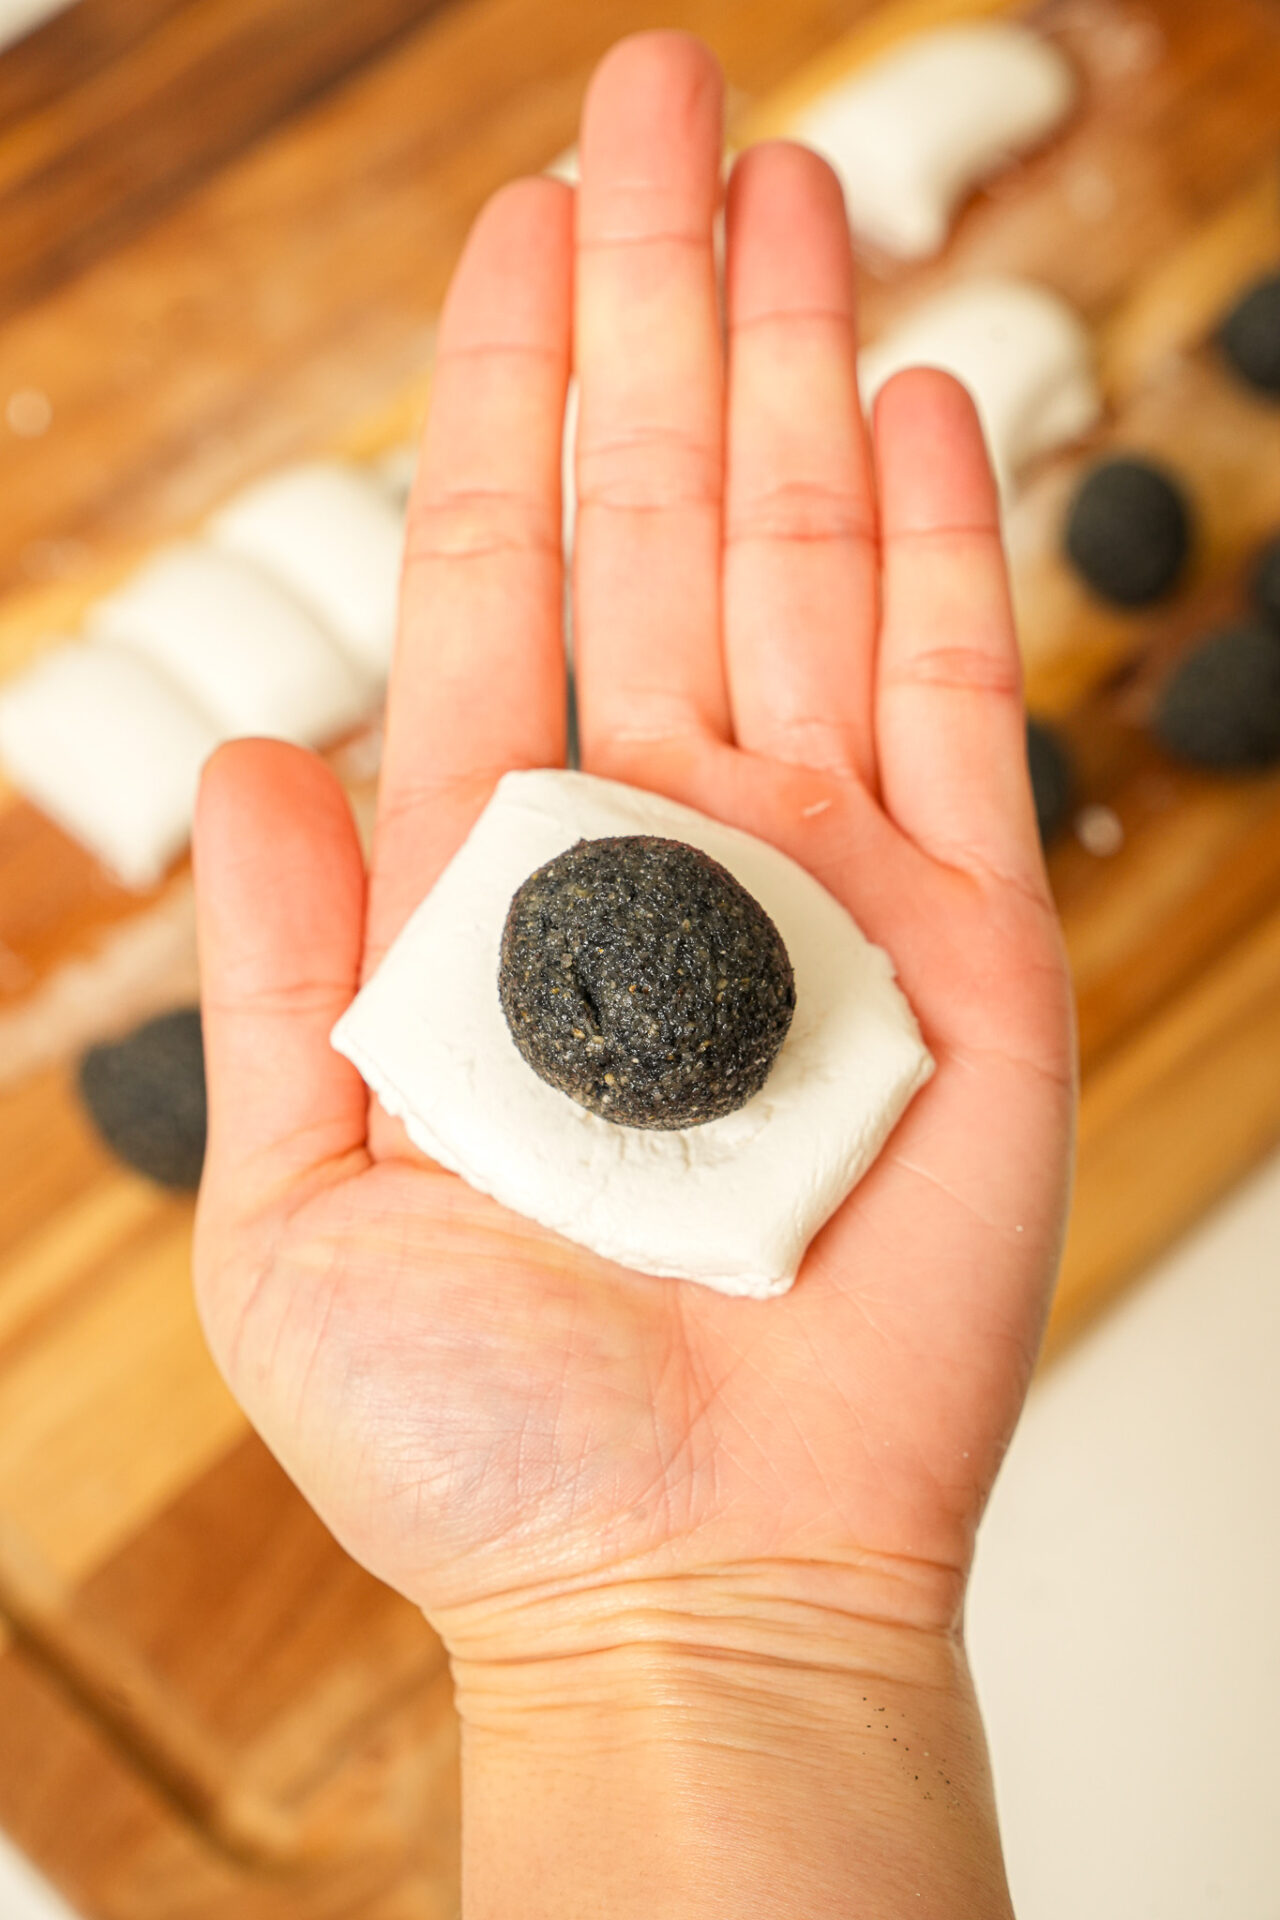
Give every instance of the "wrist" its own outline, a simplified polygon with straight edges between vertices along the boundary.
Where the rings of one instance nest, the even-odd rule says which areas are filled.
[[[448,1648],[460,1677],[510,1674],[514,1685],[529,1685],[547,1662],[630,1649],[661,1648],[737,1655],[747,1662],[794,1664],[797,1668],[846,1666],[932,1679],[937,1650],[955,1646],[963,1605],[965,1577],[959,1568],[900,1556],[851,1551],[845,1559],[738,1561],[655,1571],[653,1559],[610,1567],[607,1574],[554,1577],[479,1600],[428,1608],[428,1617]]]
[[[942,1628],[849,1606],[842,1571],[762,1565],[611,1582],[535,1597],[529,1595],[434,1619],[450,1651],[460,1720],[474,1734],[552,1739],[557,1723],[590,1741],[596,1711],[613,1716],[620,1701],[645,1725],[674,1732],[691,1705],[733,1713],[778,1701],[817,1714],[844,1695],[861,1700],[855,1682],[950,1691],[963,1675],[963,1656],[950,1623]]]
[[[472,1632],[451,1648],[462,1728],[466,1920],[502,1915],[661,1914],[668,1920],[787,1911],[790,1916],[858,1913],[869,1920],[932,1912],[1003,1920],[1008,1911],[982,1731],[958,1634],[848,1612],[759,1569],[711,1579],[632,1582],[549,1610],[528,1606],[521,1644]]]

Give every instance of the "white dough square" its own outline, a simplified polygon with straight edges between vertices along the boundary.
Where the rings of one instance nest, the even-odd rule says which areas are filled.
[[[224,736],[265,735],[312,747],[352,729],[368,712],[375,699],[370,681],[355,668],[311,613],[254,564],[201,543],[190,543],[162,550],[120,588],[90,609],[87,632],[145,655],[206,711]]]
[[[153,885],[189,838],[201,766],[219,742],[215,727],[174,686],[137,655],[109,646],[68,643],[41,657],[32,668],[0,691],[0,757],[18,789],[133,889]]]
[[[207,525],[207,535],[217,545],[255,562],[314,612],[352,658],[375,681],[386,679],[394,644],[404,536],[404,518],[378,480],[341,461],[317,461],[287,468],[251,485],[220,510]]]
[[[933,1065],[886,954],[866,940],[844,908],[809,874],[775,848],[666,799],[580,773],[552,770],[506,774],[469,837],[334,1030],[333,1041],[424,1152],[507,1206],[616,1261],[645,1273],[695,1280],[726,1293],[764,1297],[789,1289],[809,1241],[864,1173]],[[765,1087],[737,1112],[697,1127],[668,1132],[618,1126],[591,1113],[541,1080],[518,1053],[506,1026],[497,988],[501,934],[513,893],[533,871],[583,838],[643,833],[682,840],[717,859],[758,899],[783,935],[795,973],[798,1004],[790,1031]]]

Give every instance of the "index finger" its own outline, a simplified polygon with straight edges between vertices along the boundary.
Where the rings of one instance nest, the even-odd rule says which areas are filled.
[[[539,179],[516,182],[491,199],[474,226],[445,303],[421,461],[409,507],[399,635],[391,678],[366,940],[365,973],[369,973],[468,832],[501,774],[511,768],[564,764],[566,721],[560,498],[562,426],[570,356],[573,194],[561,182]]]

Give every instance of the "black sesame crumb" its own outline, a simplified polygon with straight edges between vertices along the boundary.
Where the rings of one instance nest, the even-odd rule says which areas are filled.
[[[1256,390],[1270,396],[1280,396],[1280,273],[1265,276],[1247,289],[1222,322],[1217,335],[1222,352],[1239,377]]]
[[[641,835],[583,840],[529,877],[512,899],[502,938],[498,992],[517,1049],[540,1077],[591,1111],[619,1124],[656,1129],[684,1128],[718,1118],[744,1105],[763,1085],[787,1034],[795,1007],[794,977],[782,938],[764,909],[717,861],[680,841]]]
[[[1246,625],[1208,636],[1179,666],[1162,690],[1152,721],[1154,733],[1170,753],[1193,764],[1226,771],[1260,770],[1280,760],[1280,632],[1261,625]]]
[[[1048,845],[1064,824],[1070,811],[1074,787],[1072,767],[1065,746],[1057,734],[1045,723],[1029,717],[1027,724],[1027,752],[1037,823],[1042,844]]]
[[[1172,475],[1144,460],[1128,457],[1105,461],[1088,472],[1070,507],[1064,539],[1068,558],[1088,585],[1105,600],[1123,607],[1142,606],[1157,599],[1172,588],[1184,568],[1191,545],[1191,515],[1184,493]]]
[[[77,1077],[81,1096],[96,1129],[109,1149],[134,1170],[166,1187],[193,1191],[200,1182],[206,1139],[206,1092],[199,1008],[184,1008],[149,1020],[119,1041],[93,1046],[80,1060]]]

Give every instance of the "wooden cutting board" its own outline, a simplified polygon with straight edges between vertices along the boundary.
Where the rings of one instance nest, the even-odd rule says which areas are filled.
[[[456,1913],[456,1733],[442,1651],[415,1611],[348,1562],[244,1425],[205,1356],[188,1294],[190,1208],[112,1166],[87,1130],[70,1091],[69,1061],[83,1040],[194,993],[190,880],[181,869],[144,900],[125,895],[14,795],[0,791],[0,1669],[0,1820],[85,1913],[127,1920],[407,1919]],[[490,188],[567,147],[590,65],[614,37],[656,16],[631,0],[555,8],[520,0],[85,0],[0,61],[0,405],[23,387],[46,395],[52,420],[37,438],[0,430],[0,672],[14,669],[157,540],[186,529],[250,474],[322,446],[370,455],[410,434],[425,399],[434,314],[469,219]],[[1243,280],[1280,257],[1280,14],[1265,0],[1045,0],[1031,15],[1065,45],[1085,81],[1081,113],[1054,145],[974,199],[937,267],[866,266],[863,294],[869,332],[955,269],[1025,272],[1062,290],[1094,325],[1109,414],[1091,443],[1046,464],[1019,498],[1009,528],[1033,704],[1058,716],[1074,743],[1083,802],[1110,809],[1122,843],[1104,859],[1068,835],[1050,861],[1077,982],[1084,1074],[1078,1190],[1050,1351],[1280,1137],[1280,778],[1225,782],[1173,768],[1141,731],[1156,678],[1202,626],[1239,606],[1247,550],[1280,520],[1280,416],[1233,385],[1209,344],[1215,317]],[[814,88],[911,28],[1000,8],[990,0],[683,0],[660,14],[708,37],[727,65],[736,140],[784,129]],[[1122,620],[1089,603],[1056,554],[1062,507],[1080,461],[1110,443],[1156,450],[1187,473],[1203,526],[1191,587],[1171,611]],[[358,799],[370,795],[369,740],[336,757]]]

